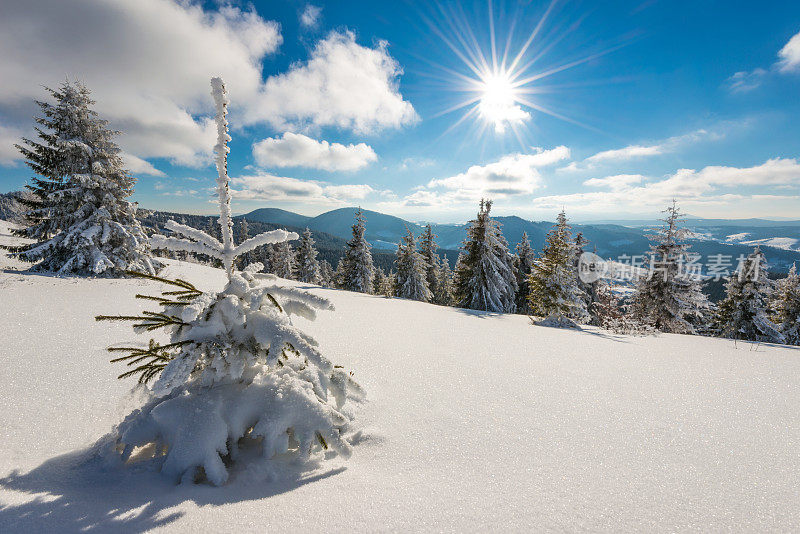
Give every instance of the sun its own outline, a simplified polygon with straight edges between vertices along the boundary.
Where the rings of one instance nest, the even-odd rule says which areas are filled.
[[[493,130],[497,137],[504,138],[509,133],[516,137],[522,147],[529,146],[530,129],[534,127],[533,117],[545,115],[594,131],[599,129],[566,115],[545,102],[550,101],[558,105],[557,94],[569,88],[582,86],[583,81],[554,84],[550,77],[596,59],[624,46],[629,39],[621,39],[618,43],[577,58],[560,60],[554,55],[549,55],[556,44],[565,39],[578,28],[579,24],[559,24],[563,31],[542,31],[548,20],[564,1],[551,0],[537,22],[525,25],[531,32],[514,37],[514,29],[522,9],[518,6],[516,14],[507,12],[497,20],[503,26],[499,36],[495,23],[493,0],[488,0],[488,36],[472,26],[458,3],[442,4],[434,0],[433,16],[422,15],[422,19],[433,34],[438,36],[452,54],[456,66],[443,64],[427,59],[437,69],[430,77],[441,80],[443,90],[459,93],[460,98],[434,116],[441,116],[461,111],[461,117],[443,132],[443,137],[462,124],[472,122],[479,137],[487,130]]]
[[[478,85],[480,96],[478,111],[483,119],[494,126],[496,132],[503,133],[507,125],[511,124],[522,123],[530,118],[530,114],[519,105],[519,95],[515,87],[510,73],[499,70],[483,75]]]

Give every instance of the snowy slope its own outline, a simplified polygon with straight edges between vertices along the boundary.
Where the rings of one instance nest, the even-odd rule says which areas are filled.
[[[617,337],[594,329],[578,332],[531,326],[526,317],[488,314],[332,290],[314,289],[334,301],[337,311],[321,313],[316,323],[300,322],[334,361],[354,370],[370,399],[357,416],[364,430],[350,461],[330,460],[311,472],[266,482],[263,474],[234,476],[226,487],[176,486],[156,474],[120,470],[89,459],[86,450],[136,405],[130,383],[114,379],[121,369],[108,363],[104,346],[133,336],[128,326],[94,322],[94,314],[138,311],[133,295],[151,283],[135,280],[92,280],[0,272],[0,389],[4,398],[0,419],[0,532],[144,531],[356,531],[617,530],[795,530],[800,528],[798,493],[800,426],[800,349],[673,335],[642,338]],[[223,271],[172,261],[166,274],[181,276],[208,288],[222,287]]]

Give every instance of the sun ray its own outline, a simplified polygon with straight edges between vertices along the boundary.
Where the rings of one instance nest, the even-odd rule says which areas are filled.
[[[546,115],[589,130],[600,131],[585,122],[569,116],[550,106],[543,105],[538,96],[565,88],[585,85],[578,82],[542,85],[540,81],[589,62],[621,48],[625,43],[569,60],[540,65],[559,44],[572,37],[581,26],[586,15],[568,18],[561,14],[564,1],[551,0],[542,6],[543,10],[528,34],[514,35],[525,22],[523,10],[519,5],[509,10],[502,0],[485,0],[486,25],[484,31],[478,32],[467,16],[461,2],[450,3],[434,0],[427,15],[419,18],[433,34],[438,36],[461,63],[460,67],[438,65],[427,56],[420,59],[435,68],[442,76],[430,76],[450,85],[442,88],[462,95],[431,116],[435,118],[465,110],[442,135],[448,134],[471,120],[475,121],[468,133],[477,133],[485,144],[484,136],[493,130],[498,141],[505,145],[507,139],[518,142],[525,150],[529,138],[533,139],[531,128],[540,131],[540,126],[533,123],[534,114]]]

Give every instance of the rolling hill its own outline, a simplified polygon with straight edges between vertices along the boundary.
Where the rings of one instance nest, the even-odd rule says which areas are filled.
[[[761,245],[772,268],[785,273],[794,261],[800,263],[800,228],[784,221],[775,221],[755,220],[752,228],[747,225],[750,220],[728,220],[725,225],[719,220],[688,219],[687,225],[696,235],[691,241],[693,251],[705,257],[720,254],[737,258],[750,253],[756,244]],[[644,254],[650,245],[646,235],[656,222],[637,221],[637,225],[628,225],[604,223],[573,224],[574,232],[581,232],[590,241],[587,250],[595,249],[600,256],[614,258]],[[306,217],[283,210],[266,208],[243,215],[248,219],[265,223],[289,225],[289,221],[300,221],[314,231],[327,233],[344,240],[350,239],[355,208],[339,208],[314,217]],[[365,209],[366,237],[378,254],[382,251],[393,252],[398,242],[408,227],[418,235],[424,230],[421,225],[401,218]],[[549,221],[529,221],[516,216],[500,216],[495,218],[502,225],[501,229],[512,250],[521,239],[523,232],[527,232],[534,250],[542,250],[546,235],[553,223]],[[458,249],[465,238],[468,224],[434,224],[433,228],[439,245],[453,265]]]

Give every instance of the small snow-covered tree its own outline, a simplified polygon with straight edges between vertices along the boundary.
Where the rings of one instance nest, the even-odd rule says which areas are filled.
[[[490,217],[492,201],[482,199],[476,219],[471,221],[462,249],[462,253],[457,264],[454,282],[456,305],[460,307],[486,311],[511,313],[515,310],[514,299],[517,288],[516,280],[513,270],[513,260],[508,251],[508,244],[501,232],[498,223]]]
[[[337,263],[337,267],[333,273],[332,282],[332,287],[340,289],[344,289],[345,271],[344,262],[344,258],[340,258]]]
[[[439,294],[435,296],[435,303],[438,304],[448,306],[452,306],[454,302],[454,297],[453,274],[446,256],[442,256],[439,261],[440,262],[439,279],[438,288],[439,286]]]
[[[333,269],[330,263],[326,260],[322,260],[320,263],[320,270],[321,284],[325,287],[335,287],[335,278]]]
[[[270,272],[281,278],[288,279],[295,279],[297,266],[295,252],[287,240],[274,245],[270,257]]]
[[[653,234],[647,236],[653,241],[648,254],[650,263],[647,275],[638,280],[632,304],[632,312],[638,321],[663,332],[696,334],[695,325],[703,321],[704,312],[710,307],[707,298],[701,291],[699,273],[690,272],[691,259],[688,253],[690,246],[686,241],[690,232],[681,225],[683,217],[675,202],[665,210],[664,225]]]
[[[111,450],[119,451],[126,461],[136,447],[154,457],[152,461],[174,480],[191,481],[203,477],[217,486],[227,481],[230,468],[257,456],[267,460],[289,453],[306,460],[314,451],[332,450],[346,457],[352,451],[345,434],[353,416],[344,403],[362,398],[363,392],[346,371],[334,365],[318,350],[316,342],[292,324],[291,315],[314,319],[316,309],[333,309],[328,301],[296,288],[278,285],[276,277],[266,275],[260,280],[248,271],[234,272],[235,258],[259,246],[298,238],[297,234],[279,230],[263,233],[236,245],[233,240],[227,170],[227,97],[221,78],[212,79],[212,93],[216,101],[218,142],[215,147],[222,241],[193,228],[168,220],[167,228],[185,238],[153,236],[154,244],[160,248],[201,253],[221,260],[229,281],[221,293],[203,293],[188,282],[141,275],[170,285],[160,296],[141,296],[162,306],[162,312],[144,312],[139,316],[100,316],[97,320],[132,320],[137,331],[152,331],[163,327],[171,335],[169,343],[163,345],[151,340],[148,347],[111,347],[110,351],[123,354],[114,361],[125,361],[132,368],[121,376],[138,376],[143,383],[156,379],[149,402],[129,415],[105,441]]]
[[[435,240],[437,235],[432,232],[432,226],[428,223],[420,237],[419,242],[420,253],[425,263],[426,279],[428,287],[432,295],[432,300],[436,301],[440,295],[439,281],[441,267],[439,263],[439,259],[436,254],[438,246]]]
[[[554,226],[547,236],[541,257],[535,261],[529,279],[529,307],[533,314],[560,322],[567,322],[571,319],[586,321],[587,313],[584,294],[578,287],[577,271],[573,262],[574,254],[574,245],[565,212],[561,211]]]
[[[23,138],[23,145],[16,145],[28,164],[38,175],[28,187],[35,198],[21,198],[28,211],[24,214],[26,226],[14,233],[37,241],[13,250],[21,260],[38,263],[32,269],[60,273],[121,276],[129,268],[154,274],[161,264],[150,258],[147,238],[136,216],[136,206],[126,199],[133,193],[135,180],[124,168],[119,149],[113,139],[119,132],[112,131],[93,109],[90,92],[83,84],[64,82],[58,90],[46,89],[56,101],[56,105],[38,101],[43,117],[36,118],[39,142]]]
[[[407,232],[398,245],[395,263],[397,267],[397,280],[395,290],[398,297],[425,302],[429,302],[432,296],[426,277],[426,263],[423,257],[417,249],[416,239],[412,231],[407,228]]]
[[[529,279],[533,266],[535,258],[535,254],[531,246],[527,233],[523,232],[522,237],[516,248],[516,254],[514,258],[514,267],[517,283],[517,290],[515,298],[516,312],[522,314],[530,314],[530,308],[528,303],[529,287]]]
[[[775,311],[775,322],[783,336],[785,343],[795,345],[800,345],[800,277],[796,270],[796,265],[793,264],[786,278],[779,280],[777,284],[777,288],[774,294],[773,308]]]
[[[390,296],[394,295],[393,286],[390,278],[379,266],[376,270],[373,285],[373,293],[377,295]]]
[[[297,251],[296,260],[297,266],[296,271],[298,280],[305,283],[316,284],[320,284],[321,280],[320,265],[317,259],[318,252],[315,247],[315,242],[312,236],[310,229],[307,227],[301,237],[301,241]]]
[[[726,285],[726,296],[718,305],[711,330],[721,337],[745,340],[781,343],[785,340],[778,327],[768,317],[768,304],[772,289],[770,281],[767,277],[767,266],[765,258],[759,247],[756,247],[753,253],[741,262],[736,272],[729,279]]]
[[[360,208],[356,211],[356,223],[352,226],[353,237],[347,244],[342,266],[343,268],[341,284],[342,289],[371,294],[373,285],[374,267],[369,243],[365,240],[365,219]]]

